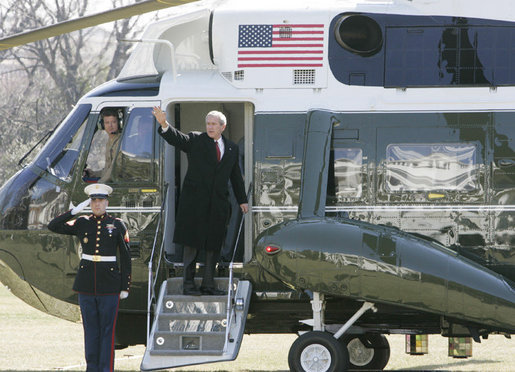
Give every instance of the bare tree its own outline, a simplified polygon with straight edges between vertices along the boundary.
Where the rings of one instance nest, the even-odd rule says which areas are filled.
[[[114,79],[121,69],[128,56],[129,44],[117,42],[122,38],[132,37],[142,30],[137,26],[138,16],[114,22],[111,33],[103,37],[104,41],[94,42],[100,38],[98,34],[99,28],[91,28],[70,33],[32,43],[4,52],[2,58],[6,61],[11,60],[16,62],[17,67],[26,73],[29,85],[33,84],[34,72],[39,69],[46,71],[56,87],[60,88],[63,93],[63,97],[68,105],[72,105],[88,90],[99,81]],[[89,0],[81,0],[77,1],[61,0],[46,1],[40,0],[11,0],[11,4],[6,7],[0,14],[0,19],[5,20],[0,26],[0,34],[13,34],[70,19],[84,16],[89,4]],[[124,5],[129,1],[111,0],[113,8]],[[87,44],[92,42],[98,44],[104,43],[103,47],[95,47]],[[98,56],[84,55],[92,52],[100,54]],[[91,81],[94,77],[98,81]]]
[[[120,39],[129,39],[133,38],[142,31],[137,25],[140,17],[133,17],[114,22],[114,26],[111,34],[109,40],[113,41],[117,41],[114,50],[107,77],[108,80],[115,78],[121,70],[129,55],[129,50],[132,45],[124,42],[119,42]],[[112,0],[113,7],[118,6],[120,2],[119,0]],[[142,1],[139,0],[135,2]]]
[[[85,93],[98,84],[116,77],[128,57],[130,44],[118,42],[120,38],[130,38],[142,31],[136,24],[138,17],[116,21],[112,28],[94,27],[43,40],[0,52],[0,129],[0,185],[17,169],[16,162],[47,130],[54,127],[57,123]],[[0,5],[0,35],[9,35],[83,16],[93,4],[93,0],[10,0]],[[134,1],[128,0],[111,0],[112,7],[118,7]]]
[[[43,40],[7,51],[4,59],[16,61],[18,65],[25,71],[29,86],[34,84],[34,72],[40,68],[46,71],[56,87],[61,87],[63,91],[63,99],[71,106],[82,94],[87,87],[81,76],[79,69],[83,62],[82,54],[86,37],[91,30],[81,30],[76,32]],[[29,29],[34,29],[45,25],[57,23],[73,17],[83,16],[88,6],[88,0],[73,1],[61,0],[56,0],[52,2],[24,0],[26,1],[13,1],[8,9],[11,14],[11,21],[2,25],[2,33],[12,34]]]

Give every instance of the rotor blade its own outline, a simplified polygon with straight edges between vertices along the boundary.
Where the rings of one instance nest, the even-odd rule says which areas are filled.
[[[5,50],[17,46],[49,38],[74,31],[130,17],[141,14],[187,3],[194,2],[194,0],[148,0],[134,4],[95,14],[61,22],[53,25],[48,26],[6,37],[0,39],[0,50]]]

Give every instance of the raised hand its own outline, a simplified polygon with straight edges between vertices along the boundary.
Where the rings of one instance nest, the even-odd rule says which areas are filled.
[[[166,113],[162,111],[160,107],[158,106],[154,106],[152,113],[156,119],[163,129],[165,129],[167,126],[168,125],[166,121]]]
[[[89,197],[88,199],[82,202],[76,206],[72,208],[71,213],[73,215],[75,215],[79,213],[85,208],[90,205],[91,200]]]

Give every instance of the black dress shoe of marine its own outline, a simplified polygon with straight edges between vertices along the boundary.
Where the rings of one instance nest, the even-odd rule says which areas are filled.
[[[196,287],[194,286],[190,286],[192,287],[184,287],[183,291],[183,295],[195,296],[199,296],[202,294],[200,290]]]
[[[203,295],[216,295],[220,296],[222,295],[226,295],[226,292],[222,290],[216,289],[218,288],[206,287],[200,287],[200,291],[202,294]]]

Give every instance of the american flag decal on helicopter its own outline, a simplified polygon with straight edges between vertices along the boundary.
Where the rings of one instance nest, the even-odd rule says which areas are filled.
[[[324,24],[283,24],[271,25],[262,24],[260,25],[239,25],[238,44],[238,68],[261,67],[323,67],[324,28]]]

